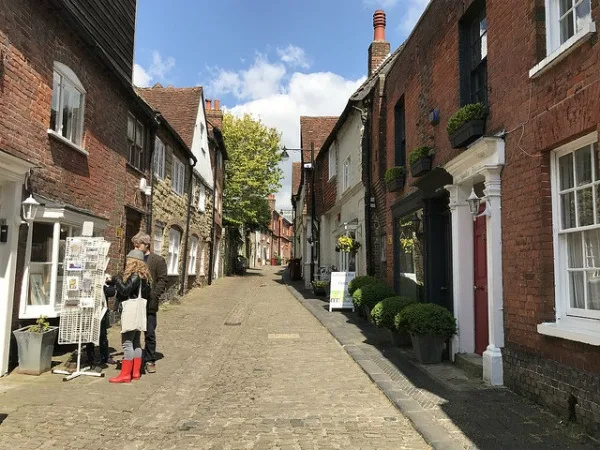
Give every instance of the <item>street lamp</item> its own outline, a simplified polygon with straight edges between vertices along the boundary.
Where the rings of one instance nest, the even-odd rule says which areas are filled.
[[[311,170],[311,229],[310,256],[310,282],[314,281],[314,246],[313,244],[317,239],[312,236],[314,232],[315,224],[315,203],[316,199],[314,185],[315,187],[314,160],[314,142],[311,142],[310,150],[311,154],[310,168]],[[288,149],[284,145],[280,156],[282,161],[285,161],[289,159],[289,151],[301,151],[301,161],[303,169],[307,168],[304,164],[304,151],[307,149],[297,148]],[[295,228],[294,233],[295,235]]]
[[[26,222],[27,220],[28,226],[33,221],[37,213],[38,208],[40,204],[30,195],[27,199],[22,202],[22,207],[23,217]]]

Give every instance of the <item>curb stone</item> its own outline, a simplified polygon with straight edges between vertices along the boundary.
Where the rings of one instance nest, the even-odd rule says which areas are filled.
[[[325,310],[317,309],[306,300],[299,291],[287,283],[287,288],[306,309],[311,312],[340,344],[344,349],[403,415],[410,420],[414,427],[435,450],[465,450],[463,446],[456,442],[456,440],[442,425],[438,424],[424,408],[401,389],[396,389],[396,383],[386,374],[382,371],[376,363],[357,346],[350,342],[351,338],[330,320]]]

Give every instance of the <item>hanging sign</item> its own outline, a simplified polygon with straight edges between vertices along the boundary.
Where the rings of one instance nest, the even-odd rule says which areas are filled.
[[[355,278],[355,272],[331,272],[330,289],[330,296],[329,311],[331,312],[334,308],[341,309],[351,308],[354,312],[354,305],[352,301],[352,297],[348,291],[348,285],[351,280]]]

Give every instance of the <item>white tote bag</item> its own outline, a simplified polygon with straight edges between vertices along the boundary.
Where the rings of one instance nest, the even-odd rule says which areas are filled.
[[[121,333],[125,333],[131,331],[146,331],[147,327],[147,314],[146,310],[147,300],[141,297],[142,278],[140,280],[140,288],[137,298],[127,300],[122,302],[121,325]]]

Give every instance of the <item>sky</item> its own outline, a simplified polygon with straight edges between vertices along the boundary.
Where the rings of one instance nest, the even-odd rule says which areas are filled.
[[[350,96],[366,77],[368,48],[373,38],[372,16],[375,9],[383,9],[387,16],[386,38],[394,51],[407,37],[430,0],[223,0],[212,2],[193,0],[138,0],[134,74],[134,84],[143,87],[158,83],[178,87],[203,86],[205,98],[221,100],[222,108],[239,115],[247,112],[282,133],[282,144],[289,148],[298,148],[300,144],[300,115],[316,116],[341,114]],[[290,152],[290,159],[281,163],[284,176],[280,192],[276,196],[276,209],[291,209],[291,163],[299,160],[299,152]]]

